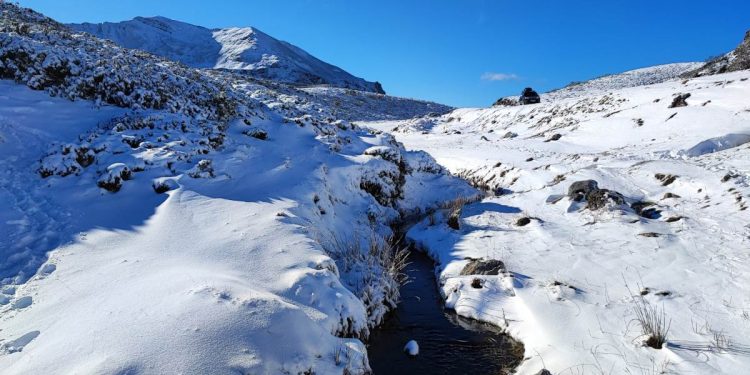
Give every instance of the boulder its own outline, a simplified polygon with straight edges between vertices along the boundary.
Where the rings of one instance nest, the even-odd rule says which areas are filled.
[[[586,197],[590,193],[598,189],[598,183],[594,180],[583,180],[581,181],[577,181],[570,185],[569,189],[567,194],[569,198],[576,201],[580,201]]]
[[[586,195],[587,204],[587,208],[591,210],[597,210],[606,206],[609,200],[615,204],[620,205],[625,203],[625,199],[623,195],[618,192],[606,189],[599,189],[594,191],[593,191]]]
[[[497,275],[501,272],[505,270],[504,264],[502,261],[493,259],[487,260],[471,259],[467,265],[463,269],[460,274],[463,275]]]

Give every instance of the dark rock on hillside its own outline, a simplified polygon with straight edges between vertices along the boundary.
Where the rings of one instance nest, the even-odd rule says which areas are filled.
[[[672,102],[668,108],[686,107],[688,104],[685,100],[691,96],[690,92],[685,94],[679,94],[674,98]]]
[[[606,206],[606,204],[610,201],[615,204],[620,205],[625,203],[625,199],[623,195],[618,192],[606,189],[598,189],[586,195],[587,204],[587,208],[591,210],[597,210]]]
[[[491,259],[486,261],[477,259],[471,259],[469,263],[464,267],[460,274],[463,275],[497,275],[501,272],[505,270],[505,267],[503,261]]]
[[[580,201],[586,197],[589,193],[593,191],[598,190],[598,183],[594,180],[585,180],[581,181],[577,181],[570,185],[569,189],[567,194],[569,198],[576,201]]]
[[[750,30],[748,30],[745,35],[744,39],[736,49],[726,54],[710,60],[703,66],[687,73],[682,77],[690,78],[724,73],[742,70],[750,69]]]

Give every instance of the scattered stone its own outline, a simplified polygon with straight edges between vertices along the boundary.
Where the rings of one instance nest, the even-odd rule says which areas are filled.
[[[508,131],[508,132],[504,134],[503,138],[506,139],[514,138],[518,136],[518,134],[510,131]]]
[[[681,198],[681,196],[670,192],[666,192],[668,193],[665,193],[662,199],[679,198]]]
[[[258,128],[251,128],[253,129],[248,129],[243,131],[242,133],[248,136],[261,140],[267,140],[268,138],[268,134],[265,130]]]
[[[625,203],[625,199],[623,195],[618,192],[606,189],[598,189],[586,195],[587,204],[587,208],[591,210],[597,210],[606,206],[607,202],[611,201],[615,204],[620,205]]]
[[[688,106],[686,99],[690,97],[691,95],[690,93],[687,93],[683,94],[679,94],[674,98],[672,102],[668,108],[671,108],[684,107]]]
[[[576,201],[580,201],[586,197],[589,193],[593,191],[598,190],[598,185],[597,181],[593,180],[584,180],[580,181],[577,181],[570,185],[567,196],[571,199]]]
[[[665,220],[665,221],[669,223],[679,221],[684,217],[681,216],[676,216],[674,217],[670,217]]]
[[[526,159],[526,162],[530,162],[534,160],[534,158],[532,157],[530,157]]]
[[[679,176],[668,174],[657,173],[654,177],[662,182],[662,186],[667,186],[674,182]]]
[[[660,217],[661,211],[656,208],[650,207],[655,205],[654,203],[645,201],[639,201],[637,202],[633,202],[630,206],[639,216],[650,219],[657,219]]]
[[[653,238],[662,236],[661,235],[661,234],[653,232],[643,232],[645,233],[640,233],[639,235],[644,237],[648,237]]]
[[[478,278],[474,278],[472,281],[471,286],[476,289],[481,289],[483,285],[483,281],[482,280]]]
[[[504,271],[505,267],[503,262],[499,260],[490,259],[485,261],[477,259],[471,259],[467,265],[461,271],[460,275],[497,275]]]
[[[556,141],[560,139],[561,139],[562,135],[558,133],[556,133],[551,136],[551,137],[544,141],[547,142]]]
[[[517,226],[525,226],[529,224],[530,224],[531,220],[529,217],[522,217],[517,220],[515,224]]]

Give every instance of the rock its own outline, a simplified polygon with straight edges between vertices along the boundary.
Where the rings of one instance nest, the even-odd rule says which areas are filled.
[[[534,375],[552,375],[550,371],[546,369],[543,369],[541,370]]]
[[[517,137],[518,134],[510,131],[509,131],[505,133],[503,137],[504,139],[513,138]]]
[[[547,142],[556,141],[560,139],[561,139],[562,135],[558,133],[556,133],[551,136],[551,137],[544,141]]]
[[[661,211],[654,207],[650,207],[655,205],[654,203],[645,201],[639,201],[637,202],[633,202],[630,206],[639,216],[650,219],[657,219],[660,217]]]
[[[606,206],[607,202],[611,201],[615,204],[620,205],[625,203],[625,199],[623,195],[618,192],[606,189],[599,189],[594,191],[593,191],[586,195],[587,204],[587,208],[591,210],[597,210]]]
[[[678,94],[673,100],[673,101],[668,108],[672,108],[683,107],[689,106],[685,100],[691,96],[690,92],[685,94]]]
[[[527,217],[521,217],[523,218],[519,218],[516,222],[516,226],[523,226],[528,225],[531,221],[531,219]]]
[[[666,192],[668,193],[665,193],[662,199],[677,198],[681,198],[681,196],[670,192]]]
[[[460,210],[456,210],[451,213],[451,214],[448,219],[447,223],[449,227],[455,230],[459,230],[460,228],[460,218],[461,212]]]
[[[662,186],[667,186],[674,182],[679,176],[669,174],[657,173],[654,177],[662,182]]]
[[[569,198],[576,201],[580,201],[584,198],[590,193],[598,189],[598,183],[594,180],[583,180],[581,181],[577,181],[570,185],[569,189],[567,194]]]
[[[659,237],[661,236],[661,234],[653,232],[646,232],[642,233],[639,233],[640,236],[652,238]]]
[[[410,340],[405,346],[403,350],[406,353],[411,356],[417,356],[419,353],[419,348],[418,343],[414,340]]]
[[[482,280],[478,278],[474,278],[472,281],[471,286],[476,289],[481,289],[483,285],[483,281]]]
[[[477,259],[472,259],[463,269],[459,275],[497,275],[501,272],[505,270],[504,264],[502,261],[493,259],[487,260],[485,261]]]
[[[519,103],[516,99],[508,98],[500,98],[492,105],[495,106],[515,106],[519,105]]]

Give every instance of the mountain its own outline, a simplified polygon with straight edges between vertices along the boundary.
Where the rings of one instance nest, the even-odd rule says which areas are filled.
[[[181,62],[191,67],[236,70],[247,72],[254,77],[305,86],[323,85],[367,91],[384,94],[382,86],[377,82],[368,82],[332,65],[318,59],[298,47],[286,42],[278,40],[252,27],[211,29],[161,17],[137,17],[132,20],[115,23],[107,22],[98,24],[86,23],[67,25],[75,30],[86,32],[101,38],[110,40],[126,48],[139,49],[175,61]]]
[[[750,30],[748,30],[745,35],[744,39],[737,48],[730,52],[710,60],[702,66],[685,74],[686,78],[717,74],[742,70],[750,69]]]

